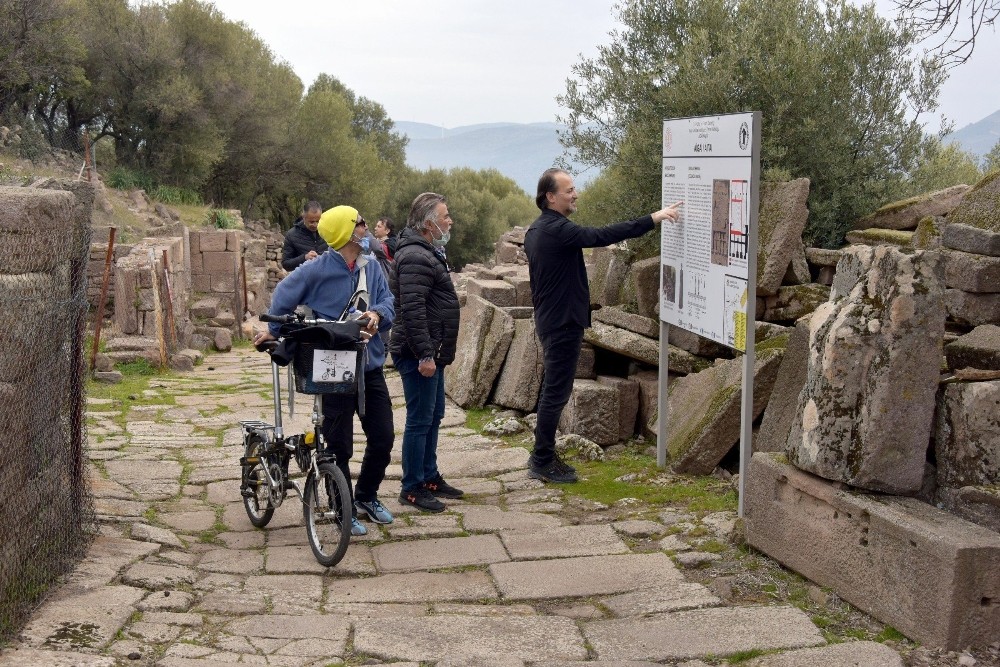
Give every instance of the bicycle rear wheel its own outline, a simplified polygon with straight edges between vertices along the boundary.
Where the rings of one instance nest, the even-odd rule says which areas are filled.
[[[340,469],[333,462],[323,462],[318,465],[318,474],[310,473],[306,481],[304,499],[304,515],[310,546],[317,561],[325,567],[331,567],[337,564],[345,555],[350,539],[352,512],[350,494],[347,483]]]
[[[249,519],[254,526],[258,528],[265,527],[271,519],[275,509],[270,500],[270,491],[267,478],[264,472],[264,466],[268,464],[267,459],[261,455],[265,447],[265,441],[257,436],[251,436],[247,441],[245,446],[243,470],[244,488],[243,502]]]

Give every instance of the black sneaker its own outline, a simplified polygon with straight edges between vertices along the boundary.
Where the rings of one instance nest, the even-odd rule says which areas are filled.
[[[433,495],[439,497],[451,499],[458,499],[464,496],[464,492],[450,485],[440,475],[434,480],[424,482],[423,487]]]
[[[441,512],[445,509],[445,505],[431,494],[426,488],[421,488],[414,491],[401,491],[399,498],[400,503],[416,507],[424,511],[436,513]]]
[[[556,455],[552,461],[543,466],[538,466],[529,461],[528,477],[554,483],[573,483],[578,481],[576,471],[573,467],[566,464]]]

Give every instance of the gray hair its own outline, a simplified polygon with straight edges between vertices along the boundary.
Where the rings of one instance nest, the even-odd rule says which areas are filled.
[[[418,195],[414,200],[411,206],[406,226],[420,233],[424,232],[425,222],[430,221],[437,225],[438,221],[437,204],[446,203],[446,199],[444,195],[431,192],[426,192]]]

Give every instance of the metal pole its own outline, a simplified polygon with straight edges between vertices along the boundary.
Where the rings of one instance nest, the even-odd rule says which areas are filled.
[[[108,291],[113,255],[113,251],[116,232],[116,228],[112,227],[109,232],[109,236],[101,293],[99,299],[96,317],[94,339],[91,353],[89,363],[90,370],[93,371],[96,363],[96,357],[99,345],[105,305]]]
[[[669,360],[669,333],[670,325],[660,320],[660,331],[659,366],[658,372],[657,445],[657,466],[662,469],[666,467],[667,461],[667,440]]]
[[[167,302],[167,321],[170,332],[170,338],[172,346],[176,347],[176,328],[173,307],[173,296],[169,273],[169,266],[168,251],[164,248],[162,255],[164,274],[164,281],[166,290]]]

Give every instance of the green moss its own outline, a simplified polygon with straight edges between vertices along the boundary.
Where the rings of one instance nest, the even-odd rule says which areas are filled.
[[[922,249],[927,249],[938,246],[940,243],[941,231],[934,216],[926,216],[918,222],[916,231],[912,240],[914,247]]]
[[[904,248],[913,247],[913,240],[914,232],[909,231],[871,228],[867,229],[848,232],[847,239],[850,243],[869,245],[892,245]]]
[[[760,342],[755,344],[755,351],[758,354],[772,350],[786,350],[790,336],[787,332],[778,336]]]
[[[701,420],[695,423],[689,423],[688,428],[679,431],[668,440],[667,447],[668,453],[671,459],[678,459],[689,450],[698,436],[704,431],[724,405],[730,401],[734,394],[740,391],[740,387],[736,385],[730,385],[721,388],[712,396]]]

